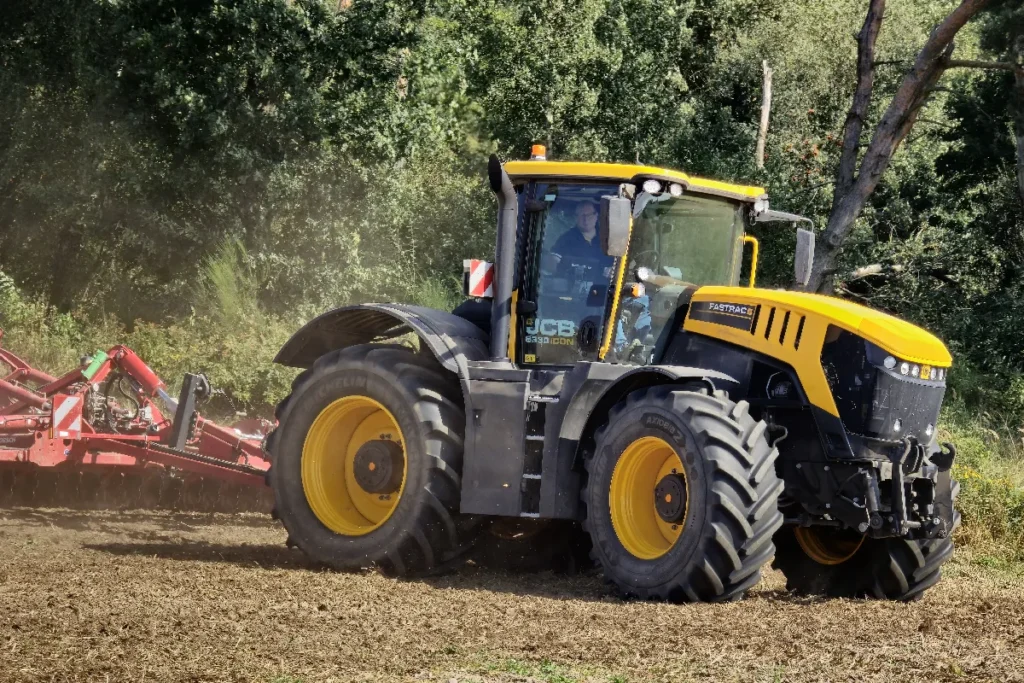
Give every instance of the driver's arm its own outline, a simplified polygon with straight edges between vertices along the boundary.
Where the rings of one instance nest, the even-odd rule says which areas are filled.
[[[568,236],[571,232],[567,231],[557,239],[555,243],[551,249],[542,255],[541,262],[542,271],[548,274],[553,274],[557,272],[562,264],[567,258],[571,259],[572,255]]]

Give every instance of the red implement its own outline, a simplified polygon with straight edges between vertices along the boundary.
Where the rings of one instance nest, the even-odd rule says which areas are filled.
[[[165,383],[133,352],[125,346],[117,346],[83,360],[82,365],[57,379],[30,366],[26,362],[0,346],[0,468],[18,472],[39,471],[114,474],[122,478],[153,469],[170,471],[186,486],[195,479],[183,476],[187,472],[210,481],[265,488],[264,475],[269,466],[261,447],[262,436],[271,425],[258,422],[246,425],[247,433],[221,426],[200,416],[195,409],[195,402],[209,392],[209,384],[200,376],[187,374],[179,401],[167,396]],[[163,410],[175,412],[169,418]]]

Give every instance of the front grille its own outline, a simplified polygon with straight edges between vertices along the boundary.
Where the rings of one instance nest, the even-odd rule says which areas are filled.
[[[945,381],[926,381],[901,375],[897,370],[887,370],[883,364],[887,352],[864,339],[839,328],[830,327],[821,356],[821,363],[844,426],[852,434],[889,441],[897,441],[911,436],[923,443],[928,443],[932,437],[927,434],[928,427],[936,424],[945,389]]]

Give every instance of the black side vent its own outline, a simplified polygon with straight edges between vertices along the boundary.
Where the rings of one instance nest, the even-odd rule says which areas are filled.
[[[775,315],[776,310],[773,306],[770,310],[768,318],[764,335],[765,339],[770,339],[772,327]]]
[[[786,334],[790,319],[791,315],[791,311],[786,311],[783,321],[779,339],[779,343],[782,344],[784,343]]]
[[[805,321],[807,316],[801,316],[797,329],[794,342],[794,349],[798,350],[799,348]]]
[[[761,305],[756,305],[755,310],[750,330],[751,335],[757,334],[756,333],[757,326],[761,310]]]

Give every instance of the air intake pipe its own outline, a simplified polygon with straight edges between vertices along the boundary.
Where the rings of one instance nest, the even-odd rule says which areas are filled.
[[[518,204],[513,186],[498,157],[492,154],[489,159],[488,174],[491,188],[498,200],[497,238],[494,265],[495,270],[491,317],[490,354],[493,361],[509,361],[507,352],[510,329],[511,306],[515,261]]]

